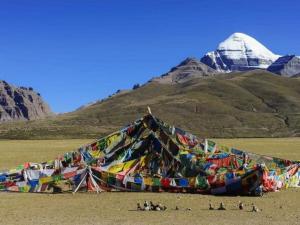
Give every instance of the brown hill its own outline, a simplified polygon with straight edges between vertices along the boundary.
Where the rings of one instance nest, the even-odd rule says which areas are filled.
[[[9,123],[0,125],[0,138],[81,138],[86,137],[91,138],[98,137],[113,131],[145,114],[147,106],[151,107],[153,114],[170,124],[174,124],[200,136],[209,137],[266,137],[289,136],[300,136],[300,80],[277,76],[262,70],[257,70],[242,73],[228,74],[190,80],[183,83],[163,84],[153,81],[139,88],[129,92],[118,94],[106,100],[76,111],[51,118],[34,121]]]
[[[182,83],[195,78],[203,78],[205,77],[215,75],[220,73],[206,65],[198,60],[194,58],[187,58],[178,65],[177,66],[172,68],[168,73],[162,75],[162,76],[155,78],[152,79],[152,81],[156,81],[163,84],[167,84]]]
[[[15,120],[32,120],[42,118],[52,114],[52,113],[49,107],[42,99],[39,93],[36,93],[32,88],[20,87],[16,87],[4,81],[0,81],[0,122],[3,122]]]

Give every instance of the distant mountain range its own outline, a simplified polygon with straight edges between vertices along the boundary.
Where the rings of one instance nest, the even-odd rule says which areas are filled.
[[[168,72],[158,77],[151,79],[151,81],[155,81],[166,84],[169,83],[182,83],[194,78],[202,78],[219,75],[226,73],[249,71],[259,69],[266,70],[276,75],[288,77],[296,77],[300,75],[300,57],[293,55],[280,56],[273,53],[255,39],[243,33],[235,33],[219,44],[216,50],[211,52],[206,53],[201,59],[193,58],[187,58],[178,65],[174,67]]]
[[[300,136],[300,58],[294,55],[280,56],[274,54],[260,43],[247,35],[239,33],[235,33],[219,44],[217,50],[208,53],[200,59],[192,58],[187,58],[165,74],[153,78],[143,85],[135,85],[132,90],[118,91],[107,98],[83,106],[72,112],[48,117],[53,114],[48,106],[32,88],[17,88],[1,80],[0,85],[0,121],[18,120],[17,122],[0,124],[0,138],[18,138],[22,139],[51,138],[95,138],[108,133],[145,114],[147,106],[151,107],[155,115],[167,122],[177,125],[198,135],[208,137],[261,137]],[[25,120],[35,120],[29,122]]]
[[[39,93],[36,93],[32,88],[20,87],[16,87],[4,81],[0,81],[0,121],[3,122],[15,120],[32,120],[46,117],[53,114],[50,109],[48,105],[44,102]]]
[[[253,71],[219,74],[215,76],[207,76],[203,78],[194,78],[184,82],[166,84],[156,81],[152,81],[133,90],[116,94],[111,97],[69,113],[43,119],[28,122],[0,123],[0,138],[27,139],[64,138],[96,138],[109,133],[144,115],[147,110],[147,106],[150,106],[154,115],[171,124],[175,124],[180,127],[202,137],[271,137],[300,136],[300,79],[276,76],[266,70],[253,70]]]

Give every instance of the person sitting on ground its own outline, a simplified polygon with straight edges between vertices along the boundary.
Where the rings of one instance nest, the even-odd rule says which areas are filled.
[[[155,211],[161,211],[161,209],[158,205],[155,207]]]
[[[219,207],[218,210],[226,210],[226,209],[223,202],[221,202]]]
[[[161,211],[164,211],[168,208],[166,206],[161,204],[160,202],[157,206]]]
[[[259,210],[253,203],[252,206],[252,212],[259,212]]]
[[[155,210],[156,206],[156,204],[155,206],[151,200],[150,203],[150,210]]]
[[[239,209],[242,210],[244,209],[244,205],[240,200],[239,202]]]
[[[144,210],[146,211],[150,211],[151,209],[149,204],[146,200],[144,203]]]

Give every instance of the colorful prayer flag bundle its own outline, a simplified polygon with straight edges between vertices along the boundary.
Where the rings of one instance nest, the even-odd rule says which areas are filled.
[[[219,146],[213,140],[202,139],[173,126],[168,125],[152,115],[149,114],[114,133],[81,147],[76,151],[68,152],[54,160],[42,163],[26,163],[8,171],[0,172],[0,191],[29,192],[53,192],[86,190],[95,191],[161,191],[218,194],[243,195],[259,195],[263,192],[274,191],[284,188],[300,186],[300,162],[264,156],[224,146]]]

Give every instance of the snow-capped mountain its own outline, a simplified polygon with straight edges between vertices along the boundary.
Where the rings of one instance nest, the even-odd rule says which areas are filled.
[[[209,52],[203,57],[201,58],[201,62],[202,62],[216,70],[220,72],[242,71],[254,69],[267,69],[273,62],[277,60],[280,56],[273,53],[259,42],[253,38],[245,34],[241,33],[235,33],[230,35],[226,40],[220,43],[215,51]]]
[[[158,77],[154,77],[151,81],[168,84],[182,83],[195,78],[204,78],[210,76],[216,76],[235,71],[247,71],[257,69],[267,70],[277,75],[291,77],[300,75],[300,57],[293,55],[280,56],[273,53],[258,41],[248,35],[241,33],[234,33],[227,38],[227,39],[220,43],[215,51],[209,52],[199,60],[198,59],[189,57],[168,72]]]

